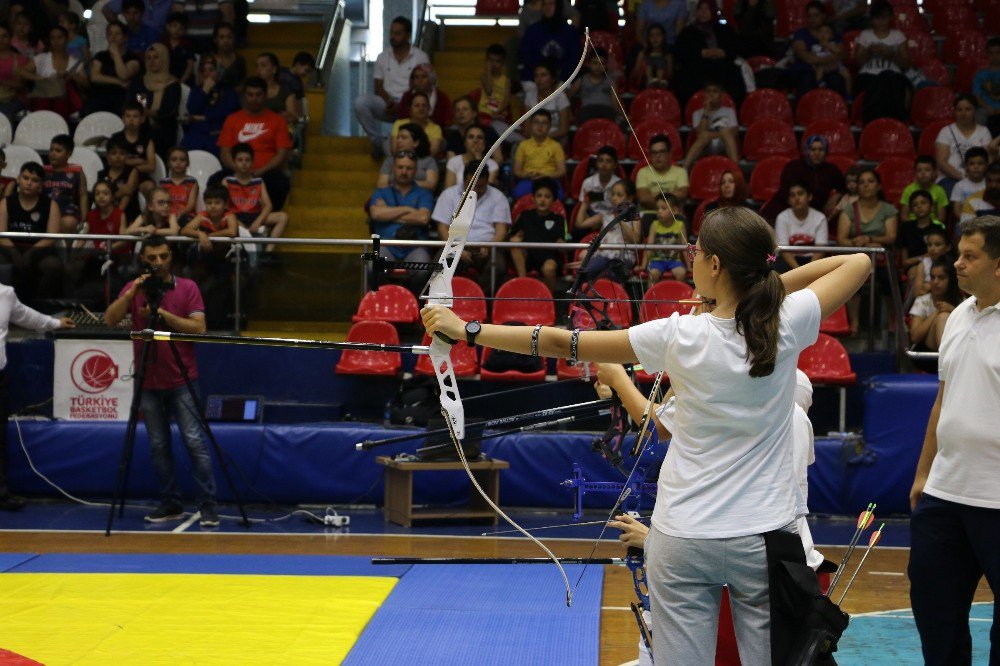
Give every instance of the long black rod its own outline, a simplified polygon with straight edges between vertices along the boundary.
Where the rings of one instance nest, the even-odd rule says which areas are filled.
[[[264,346],[272,346],[369,351],[427,354],[430,347],[423,345],[396,345],[360,342],[341,342],[311,339],[280,338],[224,335],[218,334],[193,334],[168,331],[158,331],[151,329],[144,329],[140,331],[133,331],[130,336],[133,340],[154,341],[175,341],[209,343],[219,343]]]
[[[474,426],[485,429],[500,426],[510,425],[525,420],[544,419],[558,415],[565,415],[572,412],[593,409],[610,408],[611,400],[595,400],[571,405],[540,410],[524,414],[507,416],[481,422],[466,424],[470,427]],[[448,427],[433,430],[421,431],[414,431],[398,436],[380,440],[367,440],[356,444],[356,451],[366,451],[381,446],[416,439],[441,435],[449,433]]]
[[[435,564],[486,564],[490,565],[507,564],[551,564],[553,559],[541,557],[537,558],[523,557],[499,558],[430,558],[408,557],[373,557],[371,561],[372,565],[412,565]],[[556,558],[562,564],[585,564],[624,565],[625,561],[621,558],[595,558],[591,559],[580,557]]]
[[[595,413],[581,416],[567,416],[542,422],[530,424],[487,434],[468,436],[465,438],[464,443],[475,443],[507,436],[524,432],[528,432],[561,425],[609,416],[611,410],[601,410]],[[451,443],[450,440],[432,443],[428,443],[424,446],[437,446]]]

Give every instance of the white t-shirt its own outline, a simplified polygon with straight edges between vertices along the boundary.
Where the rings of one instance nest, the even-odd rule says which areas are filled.
[[[819,211],[810,207],[805,220],[799,220],[791,208],[786,209],[777,216],[775,225],[777,244],[784,246],[794,245],[813,246],[828,245],[828,225],[827,218]],[[813,252],[795,252],[796,256],[809,256]]]
[[[458,183],[463,183],[465,166],[462,155],[455,155],[447,161],[446,166],[447,171],[452,172],[456,177]],[[499,168],[497,163],[491,158],[487,162],[487,168],[488,172],[491,176],[497,172]]]
[[[931,295],[927,293],[916,298],[909,311],[910,316],[916,317],[920,317],[924,319],[931,317],[937,312]]]
[[[45,52],[34,55],[34,61],[37,75],[44,78],[51,78],[62,75],[55,70],[52,59],[52,53],[48,52]],[[73,55],[69,55],[66,72],[74,72],[80,64],[80,59]]]
[[[492,241],[495,236],[495,224],[499,223],[511,225],[511,215],[510,206],[505,196],[498,189],[488,185],[486,192],[477,202],[475,213],[467,239],[470,242]],[[438,198],[431,216],[435,222],[450,225],[452,216],[457,208],[464,188],[460,185],[455,185],[444,190]]]
[[[672,442],[661,468],[652,525],[667,535],[685,538],[723,538],[759,534],[785,526],[808,512],[794,475],[793,460],[794,437],[792,412],[798,354],[817,339],[821,315],[818,299],[811,290],[805,289],[787,296],[782,306],[776,367],[768,377],[750,378],[744,337],[736,333],[734,319],[720,319],[710,314],[674,316],[629,327],[630,344],[647,372],[666,371],[677,396]]]
[[[985,179],[975,182],[966,177],[960,180],[954,185],[950,198],[952,202],[958,202],[963,203],[966,199],[974,194],[984,192],[986,188],[986,184]]]
[[[591,201],[591,209],[596,213],[604,213],[609,212],[612,208],[610,201],[610,197],[611,191],[614,185],[621,180],[616,174],[612,174],[606,186],[601,184],[599,173],[594,173],[583,180],[580,190],[577,194],[577,201],[583,201],[585,193],[597,190],[603,190],[603,200],[599,201]]]
[[[937,430],[937,450],[924,492],[937,498],[962,504],[1000,510],[1000,494],[997,490],[1000,468],[1000,376],[1000,312],[994,305],[978,310],[976,297],[970,297],[953,310],[946,324],[939,351],[939,376],[945,387]]]
[[[378,55],[374,68],[374,79],[381,79],[385,90],[397,103],[409,88],[410,75],[415,67],[420,64],[429,64],[429,59],[426,53],[411,45],[410,50],[405,59],[401,62],[396,59],[390,47]]]
[[[906,42],[906,37],[900,30],[891,29],[886,37],[880,38],[869,28],[860,33],[856,40],[855,44],[869,48],[876,43],[895,48]],[[899,67],[891,60],[878,56],[872,56],[860,69],[859,74],[876,74],[886,71],[891,71],[902,73]]]
[[[735,110],[731,107],[721,106],[713,111],[706,111],[703,107],[695,110],[692,115],[692,127],[697,128],[700,124],[703,115],[708,114],[708,122],[709,130],[717,130],[729,127],[738,127],[738,122]]]
[[[990,132],[984,125],[977,125],[970,137],[965,137],[956,124],[954,123],[941,128],[934,143],[947,145],[949,149],[948,163],[964,175],[964,156],[971,147],[987,147],[992,139]]]
[[[555,134],[560,128],[560,112],[564,109],[571,107],[571,103],[568,97],[565,93],[561,93],[542,106],[552,114],[552,122],[550,130],[550,134]],[[527,109],[532,108],[539,100],[537,85],[532,81],[522,81],[521,84],[524,96],[523,106]]]

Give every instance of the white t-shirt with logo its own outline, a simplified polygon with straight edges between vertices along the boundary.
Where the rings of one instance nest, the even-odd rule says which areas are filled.
[[[808,512],[794,474],[793,455],[794,442],[793,411],[797,359],[802,350],[817,340],[821,315],[818,298],[809,288],[787,296],[781,309],[777,359],[774,372],[766,377],[750,378],[744,337],[736,332],[735,319],[723,319],[710,315],[674,315],[628,328],[632,348],[647,372],[666,371],[677,396],[671,444],[661,468],[652,525],[665,534],[685,538],[724,538],[759,534],[785,526]]]
[[[1000,510],[1000,493],[997,489],[1000,472],[1000,355],[1000,311],[993,305],[978,311],[976,297],[970,297],[953,310],[946,324],[939,351],[939,376],[945,387],[937,429],[937,453],[933,461],[924,492],[940,499],[967,505]]]
[[[506,197],[497,189],[491,186],[487,186],[486,193],[478,199],[472,224],[467,238],[469,242],[493,241],[495,237],[495,223],[511,225],[511,215],[510,206]],[[457,208],[464,188],[460,185],[455,185],[444,190],[438,198],[431,216],[433,221],[450,226],[452,216]]]
[[[828,244],[828,225],[827,218],[819,211],[810,207],[805,220],[799,220],[791,208],[786,209],[777,216],[775,225],[777,244],[781,246],[799,245],[806,246],[823,246]],[[795,252],[796,256],[809,256],[813,252]]]
[[[920,317],[924,319],[931,317],[936,313],[936,308],[930,293],[919,296],[915,300],[909,311],[910,316],[915,317]]]
[[[897,49],[902,44],[906,42],[906,36],[901,31],[894,29],[890,30],[887,36],[883,38],[878,37],[872,29],[866,29],[859,34],[856,40],[856,45],[863,46],[870,49],[872,45],[879,44]],[[873,55],[860,69],[859,74],[876,74],[886,71],[901,73],[900,68],[890,59]]]

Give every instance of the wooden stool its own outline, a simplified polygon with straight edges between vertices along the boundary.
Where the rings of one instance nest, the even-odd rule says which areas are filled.
[[[464,469],[460,461],[436,462],[398,461],[388,456],[377,456],[376,463],[385,466],[385,487],[384,514],[386,520],[409,527],[414,520],[441,519],[475,519],[490,518],[495,525],[498,521],[497,514],[470,484],[470,499],[467,507],[413,509],[413,473],[424,471],[461,471],[464,475]],[[490,460],[470,462],[469,467],[477,481],[493,502],[499,505],[499,471],[510,468],[509,462],[495,459]]]

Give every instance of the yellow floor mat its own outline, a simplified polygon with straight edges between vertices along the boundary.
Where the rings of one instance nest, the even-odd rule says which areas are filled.
[[[179,574],[101,574],[7,573],[0,577],[0,647],[49,665],[165,665],[336,664],[343,660],[370,619],[398,580],[378,577],[282,576]]]

